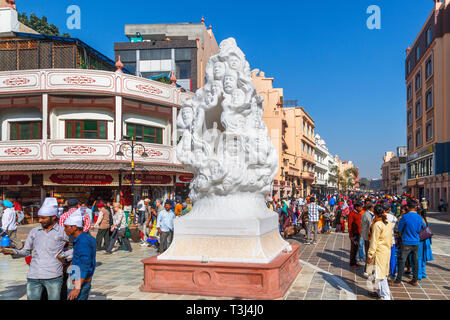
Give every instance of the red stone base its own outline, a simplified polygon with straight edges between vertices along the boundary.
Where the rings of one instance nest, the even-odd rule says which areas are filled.
[[[206,263],[187,261],[158,260],[156,256],[141,260],[144,264],[144,284],[140,286],[140,291],[151,292],[159,292],[163,293],[243,298],[250,299],[275,299],[283,297],[297,276],[301,269],[299,262],[299,244],[291,244],[293,251],[289,253],[280,253],[273,261],[268,264],[234,263]]]

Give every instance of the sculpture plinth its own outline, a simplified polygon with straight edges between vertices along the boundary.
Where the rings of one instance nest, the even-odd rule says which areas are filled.
[[[212,295],[267,298],[279,296],[287,289],[286,285],[294,280],[300,269],[297,246],[295,250],[279,235],[277,214],[267,208],[265,198],[271,191],[271,185],[278,169],[278,156],[268,134],[267,128],[262,119],[263,110],[261,97],[253,85],[249,65],[234,39],[230,38],[220,42],[220,52],[209,60],[206,69],[206,84],[196,92],[192,99],[185,101],[177,119],[177,127],[184,132],[177,146],[177,157],[186,167],[191,169],[195,175],[190,185],[190,197],[193,201],[193,208],[189,214],[174,221],[174,236],[171,246],[160,256],[143,260],[145,267],[145,283],[141,289],[147,291]]]
[[[144,283],[139,290],[146,292],[160,292],[164,293],[224,297],[229,297],[249,299],[275,299],[282,298],[301,270],[299,262],[299,244],[292,244],[293,250],[289,253],[281,253],[269,263],[260,264],[211,262],[205,263],[190,261],[182,261],[160,260],[155,256],[142,260],[144,264]]]

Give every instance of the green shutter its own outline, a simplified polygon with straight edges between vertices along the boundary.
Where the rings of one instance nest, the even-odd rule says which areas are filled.
[[[106,123],[105,121],[101,121],[100,123],[99,121],[99,137],[100,139],[104,139],[108,138],[106,136]]]
[[[31,123],[22,123],[19,127],[20,135],[20,139],[23,140],[27,140],[31,139]]]
[[[32,123],[32,139],[40,139],[39,134],[39,123],[35,122],[36,123]]]
[[[143,126],[141,125],[136,125],[136,136],[143,136]]]
[[[70,121],[66,121],[66,138],[70,139],[71,137],[72,139],[72,123]]]
[[[75,122],[75,138],[81,138],[81,122],[77,122],[79,121]]]
[[[11,126],[11,140],[17,140],[17,123],[12,123]]]
[[[156,143],[161,144],[163,143],[163,136],[162,132],[163,132],[162,128],[156,128]]]
[[[134,131],[135,125],[131,124],[127,124],[127,136],[131,137],[134,136]]]
[[[98,121],[97,121],[88,120],[84,121],[84,131],[97,131],[98,127]]]

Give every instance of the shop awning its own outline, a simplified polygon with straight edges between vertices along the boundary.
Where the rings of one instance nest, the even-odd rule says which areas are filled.
[[[131,171],[130,164],[117,162],[107,163],[75,163],[71,162],[67,163],[62,162],[58,163],[47,163],[43,164],[33,163],[0,164],[0,172],[24,172],[41,173],[49,171],[80,171],[84,172],[88,171],[111,172],[122,170],[123,171]],[[181,165],[168,165],[144,164],[136,163],[135,168],[137,172],[161,173],[172,174],[186,174],[193,173]]]

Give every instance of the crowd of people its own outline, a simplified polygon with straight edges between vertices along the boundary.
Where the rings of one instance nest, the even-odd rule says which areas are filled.
[[[131,224],[137,224],[140,235],[140,245],[156,248],[162,254],[170,245],[173,238],[174,224],[174,219],[190,212],[193,207],[188,197],[184,203],[178,195],[175,201],[171,200],[164,201],[157,199],[153,201],[147,198],[142,198],[137,204],[134,216],[127,217],[120,203],[98,200],[88,205],[76,199],[68,199],[59,203],[56,198],[47,197],[38,212],[38,219],[40,226],[31,230],[24,243],[17,238],[17,228],[18,214],[12,201],[5,200],[0,203],[1,218],[0,237],[9,239],[9,244],[2,247],[0,252],[6,255],[11,255],[13,259],[24,258],[29,267],[27,278],[27,300],[88,300],[96,264],[96,253],[103,250],[105,254],[111,254],[117,242],[124,247],[126,253],[132,252],[128,231]],[[96,232],[96,239],[90,234]]]
[[[333,228],[336,233],[348,233],[350,242],[350,256],[349,267],[353,269],[364,267],[364,275],[371,281],[375,281],[375,290],[369,294],[380,300],[391,300],[389,286],[400,286],[404,274],[412,277],[408,283],[413,286],[418,286],[418,281],[426,277],[426,263],[433,259],[431,244],[432,233],[427,221],[427,211],[430,203],[423,197],[420,201],[407,193],[400,196],[359,194],[341,195],[335,194],[329,195],[309,196],[305,198],[276,200],[271,197],[267,198],[267,206],[278,214],[280,231],[283,237],[288,238],[298,235],[302,237],[302,230],[305,230],[304,239],[306,245],[317,244],[317,232],[330,233]]]
[[[171,244],[174,231],[174,219],[190,212],[193,206],[188,198],[184,203],[178,195],[175,200],[152,200],[144,197],[137,202],[135,215],[127,218],[121,204],[99,199],[89,205],[80,202],[76,199],[69,199],[59,204],[55,198],[46,198],[38,213],[39,227],[32,229],[24,243],[17,238],[17,225],[18,215],[13,202],[6,199],[0,203],[1,218],[0,237],[7,236],[10,240],[10,245],[1,249],[2,254],[10,255],[15,259],[24,257],[29,266],[27,278],[27,297],[31,300],[83,300],[88,298],[92,279],[95,269],[97,252],[102,250],[106,254],[112,254],[117,242],[128,254],[132,249],[129,239],[129,224],[137,224],[140,235],[140,245],[156,248],[162,254]],[[278,214],[280,231],[283,237],[303,236],[306,245],[317,245],[318,233],[348,233],[350,244],[350,256],[349,267],[353,269],[364,267],[364,275],[375,282],[377,290],[370,294],[385,301],[390,299],[389,281],[391,286],[399,286],[404,275],[411,275],[410,285],[417,286],[419,281],[426,276],[426,263],[433,259],[431,244],[432,233],[427,221],[428,202],[424,198],[420,201],[407,194],[396,196],[358,195],[354,194],[346,195],[335,194],[311,196],[305,198],[276,200],[268,196],[267,206]],[[90,233],[96,233],[95,239]]]

